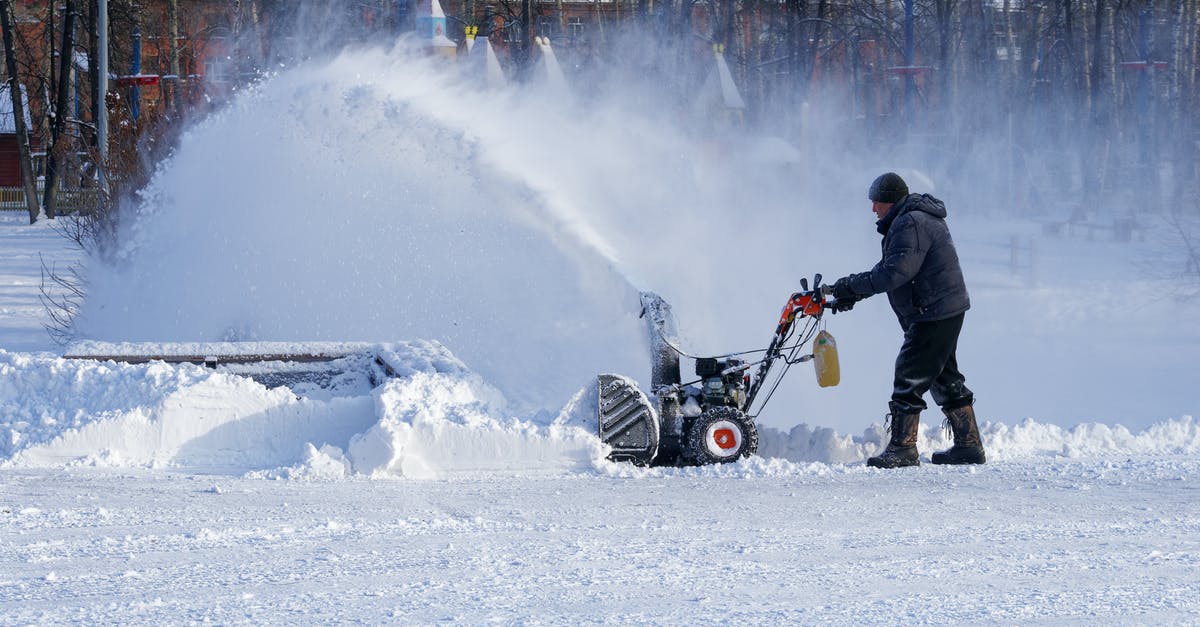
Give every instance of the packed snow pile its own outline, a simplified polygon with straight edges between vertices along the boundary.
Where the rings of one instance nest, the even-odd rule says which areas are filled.
[[[1034,454],[1049,454],[1072,458],[1111,455],[1195,455],[1200,453],[1200,424],[1190,415],[1181,418],[1157,423],[1139,432],[1133,432],[1124,426],[1095,423],[1081,424],[1069,429],[1028,419],[1014,426],[995,423],[985,425],[981,431],[990,456],[995,449],[994,459],[1005,459]]]
[[[237,473],[286,468],[296,475],[329,475],[332,468],[359,474],[431,477],[467,471],[568,471],[588,468],[604,455],[597,439],[583,431],[505,418],[505,398],[434,341],[379,345],[376,353],[390,365],[395,376],[361,394],[301,396],[288,386],[269,388],[246,376],[188,364],[125,364],[0,352],[0,463],[11,466],[103,465],[195,468]]]
[[[1094,423],[1081,424],[1069,429],[1029,419],[1013,426],[998,422],[983,422],[979,427],[988,458],[992,462],[1034,456],[1076,457],[1114,455],[1192,455],[1200,453],[1200,424],[1189,415],[1178,419],[1161,422],[1139,432],[1133,432],[1123,426]],[[849,463],[861,461],[883,449],[889,437],[883,425],[876,423],[867,428],[861,436],[843,435],[830,428],[800,424],[787,431],[760,427],[759,455],[798,461],[812,461],[828,463]],[[939,411],[935,408],[925,413],[926,421],[921,424],[917,448],[924,454],[951,447],[953,440],[941,424]]]
[[[581,469],[604,457],[598,438],[583,429],[550,432],[531,423],[514,419],[502,420],[504,400],[497,391],[474,375],[456,377],[420,372],[405,379],[389,381],[375,394],[378,421],[365,432],[352,437],[348,448],[356,472],[371,474],[394,474],[411,477],[437,477],[448,469],[479,471],[523,471]]]
[[[580,389],[557,415],[514,416],[503,394],[436,342],[418,341],[372,346],[373,359],[343,357],[344,372],[315,389],[302,385],[269,387],[252,378],[261,374],[159,362],[132,364],[0,351],[0,466],[49,467],[80,465],[187,468],[213,472],[292,478],[323,478],[348,476],[434,478],[464,473],[565,473],[613,470],[595,433],[597,393],[594,381]],[[1030,456],[1070,457],[1108,455],[1200,453],[1200,424],[1185,416],[1135,433],[1121,426],[1086,424],[1069,429],[1029,420],[1015,426],[985,422],[981,430],[992,462]],[[872,424],[859,437],[801,424],[787,431],[760,426],[760,457],[723,469],[709,469],[702,472],[764,474],[798,471],[791,463],[853,464],[879,451],[887,439],[882,425]],[[923,425],[919,447],[927,453],[950,445],[945,433],[935,421]],[[372,385],[357,368],[384,363],[390,375]]]

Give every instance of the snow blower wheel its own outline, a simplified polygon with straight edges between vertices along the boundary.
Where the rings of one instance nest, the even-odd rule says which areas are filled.
[[[686,458],[699,465],[730,462],[754,454],[758,447],[758,434],[755,424],[736,408],[730,407],[714,407],[697,417],[688,430],[685,440],[684,453]]]

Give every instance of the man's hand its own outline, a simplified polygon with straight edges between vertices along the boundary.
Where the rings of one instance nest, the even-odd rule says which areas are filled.
[[[861,297],[857,296],[849,287],[850,277],[844,277],[837,280],[832,287],[831,294],[834,298],[834,302],[829,305],[834,314],[851,310]]]
[[[837,301],[853,301],[858,299],[850,287],[850,276],[839,278],[833,285],[832,290],[832,294]]]
[[[858,299],[850,298],[846,299],[836,299],[830,304],[830,308],[834,314],[841,312],[852,310]]]

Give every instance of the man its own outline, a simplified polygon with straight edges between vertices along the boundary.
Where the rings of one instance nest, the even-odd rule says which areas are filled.
[[[920,414],[927,406],[922,398],[927,390],[942,409],[953,433],[954,445],[949,450],[932,454],[933,464],[985,464],[985,455],[972,406],[974,398],[956,364],[956,345],[970,303],[959,262],[946,222],[946,206],[929,194],[909,194],[905,181],[890,171],[873,180],[868,194],[882,239],[882,259],[870,271],[841,278],[833,286],[833,296],[842,303],[840,309],[849,309],[856,301],[885,291],[904,331],[904,340],[895,364],[894,389],[890,404],[890,440],[884,452],[867,460],[869,467],[890,468],[920,465],[916,444]]]

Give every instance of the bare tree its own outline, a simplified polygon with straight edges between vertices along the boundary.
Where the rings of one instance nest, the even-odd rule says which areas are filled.
[[[32,170],[32,161],[29,140],[29,131],[26,127],[26,113],[22,87],[20,82],[14,40],[14,21],[12,11],[11,0],[0,0],[0,26],[2,26],[8,92],[11,98],[14,126],[17,139],[21,176],[30,223],[35,223],[39,216],[39,208],[35,182]]]
[[[62,27],[62,44],[59,50],[60,61],[57,85],[52,113],[51,142],[48,148],[44,195],[44,203],[47,217],[55,218],[58,199],[59,165],[70,143],[66,135],[71,78],[73,72],[74,60],[76,12],[74,0],[65,0]]]

